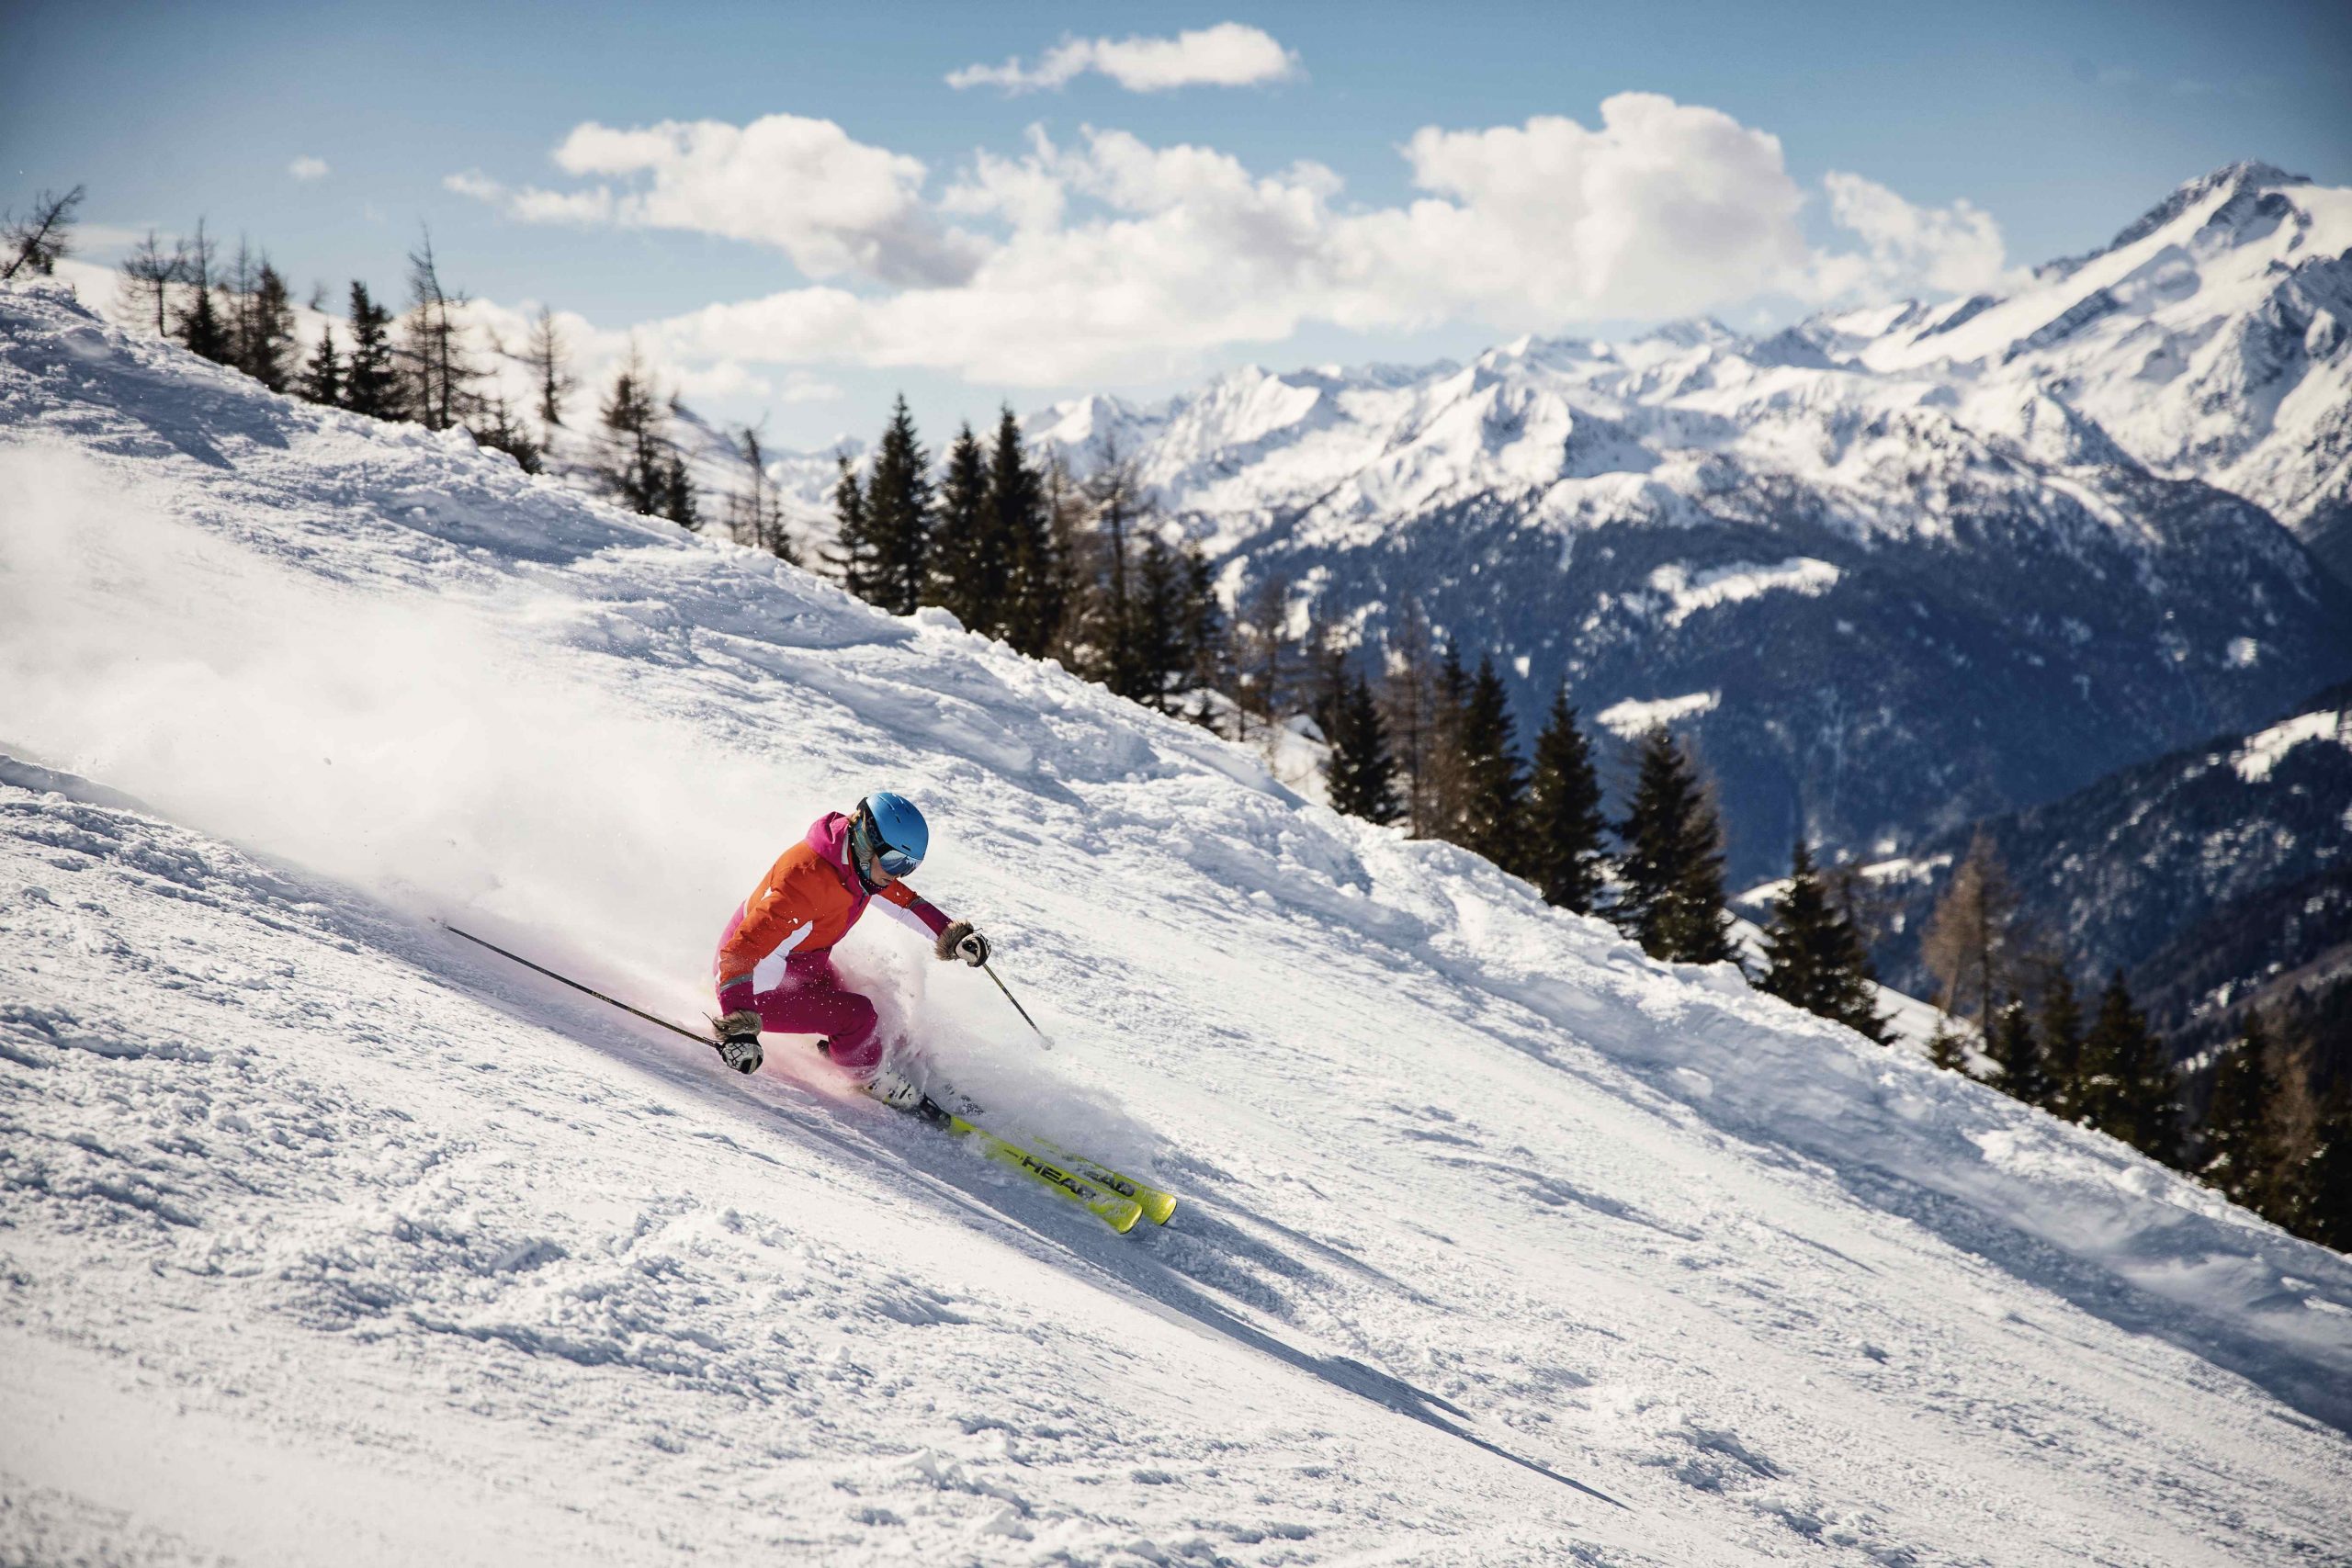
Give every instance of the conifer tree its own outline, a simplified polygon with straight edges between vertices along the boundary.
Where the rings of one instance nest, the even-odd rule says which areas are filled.
[[[1328,743],[1339,721],[1340,709],[1346,697],[1350,682],[1349,647],[1343,632],[1329,617],[1328,602],[1318,597],[1312,605],[1306,634],[1300,646],[1301,664],[1300,681],[1305,711]]]
[[[0,214],[0,253],[7,258],[0,264],[0,280],[19,275],[53,276],[56,263],[72,252],[74,212],[86,195],[85,186],[78,185],[62,195],[45,189],[40,192],[26,217],[18,220],[12,210]]]
[[[837,457],[838,476],[832,497],[835,523],[835,542],[827,558],[846,590],[853,594],[872,603],[881,592],[879,557],[867,520],[865,488],[846,455]]]
[[[1189,671],[1191,660],[1186,640],[1188,612],[1186,602],[1187,581],[1182,558],[1157,532],[1146,536],[1136,558],[1129,622],[1124,639],[1128,652],[1122,661],[1135,686],[1120,694],[1161,711],[1167,711],[1170,685]]]
[[[2004,1072],[1998,1087],[2012,1097],[2027,1104],[2046,1105],[2050,1097],[2050,1083],[2027,1008],[2021,998],[2012,997],[1996,1011],[1988,1045],[1989,1053]]]
[[[121,303],[125,310],[136,311],[142,321],[152,316],[157,336],[168,336],[172,290],[187,280],[188,263],[186,242],[177,240],[170,255],[164,253],[155,231],[151,228],[122,263]]]
[[[924,600],[932,540],[933,491],[928,457],[922,446],[904,394],[900,394],[877,446],[864,491],[864,530],[873,566],[869,592],[861,595],[894,615],[910,615]]]
[[[1271,728],[1284,708],[1295,682],[1289,627],[1292,611],[1292,587],[1288,575],[1275,570],[1258,579],[1245,604],[1238,605],[1236,637],[1238,705],[1242,713],[1257,722],[1261,731]]]
[[[532,371],[538,419],[545,440],[551,441],[553,429],[563,425],[564,406],[579,385],[571,370],[570,348],[548,307],[543,304],[529,330],[521,361]]]
[[[409,257],[411,297],[399,358],[410,386],[404,406],[410,415],[431,430],[448,430],[465,423],[474,410],[473,385],[482,378],[467,346],[465,330],[455,312],[468,302],[463,295],[451,295],[438,277],[437,264],[428,231]]]
[[[272,391],[283,392],[291,385],[296,372],[299,347],[289,291],[284,278],[264,255],[252,275],[252,291],[243,299],[238,366]]]
[[[2083,1118],[2082,1058],[2084,1032],[2081,1010],[2070,976],[2062,962],[2051,962],[2042,985],[2038,1031],[2048,1087],[2046,1108],[2067,1120],[2079,1121]]]
[[[1369,682],[1358,671],[1349,677],[1335,715],[1327,771],[1327,795],[1333,809],[1383,825],[1394,821],[1400,813],[1394,761],[1389,753],[1385,727]]]
[[[1758,987],[1816,1014],[1846,1024],[1872,1041],[1884,1042],[1886,1020],[1878,1013],[1871,963],[1847,913],[1834,904],[1803,840],[1794,844],[1788,889],[1777,899],[1762,937],[1767,967]]]
[[[989,504],[989,464],[970,424],[965,423],[951,445],[938,491],[929,562],[932,600],[953,613],[966,627],[988,635],[1002,607],[1010,564],[1004,544],[993,536],[994,513]]]
[[[2341,1252],[2352,1252],[2352,1077],[2339,1077],[2321,1113],[2314,1133],[2314,1149],[2295,1174],[2288,1221],[2298,1235]]]
[[[661,463],[661,491],[656,513],[690,531],[699,531],[702,524],[697,488],[693,481],[683,454],[664,439],[668,449]]]
[[[1465,772],[1462,740],[1472,678],[1462,663],[1458,644],[1449,637],[1433,663],[1429,682],[1425,765],[1428,799],[1424,835],[1457,842],[1464,810]]]
[[[322,330],[320,341],[303,369],[300,390],[305,400],[318,404],[339,405],[343,395],[343,372],[341,360],[336,353],[333,330],[329,327]]]
[[[1455,840],[1506,870],[1522,874],[1532,869],[1524,818],[1525,800],[1524,765],[1517,753],[1513,721],[1509,711],[1507,694],[1489,654],[1483,655],[1464,705],[1459,747],[1462,772],[1461,811]]]
[[[186,280],[189,287],[187,301],[182,308],[176,323],[179,339],[191,352],[216,363],[230,364],[233,348],[227,323],[221,319],[216,300],[213,270],[213,245],[200,219],[195,238],[188,250]]]
[[[484,402],[481,402],[467,427],[483,448],[503,452],[526,473],[536,474],[542,471],[544,449],[517,417],[508,400],[502,394]]]
[[[1940,985],[1939,1005],[1955,1016],[1973,1016],[1987,1032],[1996,998],[2009,988],[2018,944],[2015,926],[2018,901],[1991,836],[1978,831],[1922,933],[1921,958]]]
[[[2249,1009],[2240,1039],[2221,1051],[2203,1130],[2199,1178],[2253,1212],[2276,1218],[2284,1151],[2274,1115],[2280,1087],[2269,1063],[2269,1043],[2258,1011]]]
[[[791,564],[798,564],[798,554],[787,533],[781,498],[766,467],[766,454],[757,427],[747,424],[738,429],[736,444],[743,466],[741,487],[729,494],[727,505],[730,536],[741,543],[773,555]]]
[[[352,412],[382,419],[399,419],[402,412],[401,390],[390,334],[391,319],[389,310],[373,299],[364,283],[355,279],[350,288],[348,319],[353,345],[344,378],[343,402]]]
[[[1723,861],[1719,823],[1691,760],[1662,728],[1651,730],[1643,742],[1636,787],[1628,816],[1618,829],[1625,849],[1618,863],[1624,889],[1611,915],[1655,958],[1694,963],[1717,963],[1732,957],[1722,881]]]
[[[1390,628],[1381,693],[1383,718],[1395,747],[1408,835],[1419,838],[1432,836],[1438,831],[1434,800],[1433,729],[1437,671],[1427,624],[1417,602],[1408,598],[1395,615]]]
[[[1966,1072],[1966,1034],[1950,1017],[1939,1011],[1928,1044],[1927,1055],[1931,1065],[1947,1071]]]
[[[1042,477],[1026,458],[1017,421],[1009,406],[1002,408],[990,455],[986,497],[989,533],[1007,554],[1007,578],[1001,609],[989,617],[989,630],[1026,655],[1043,658],[1054,645],[1063,617],[1061,572]]]
[[[1602,796],[1589,747],[1564,682],[1557,692],[1534,750],[1529,791],[1528,830],[1531,875],[1548,903],[1580,913],[1596,911],[1607,870],[1602,840],[1607,826],[1601,809]]]
[[[1182,609],[1180,630],[1185,659],[1184,682],[1198,692],[1229,692],[1232,686],[1229,641],[1215,590],[1213,570],[1197,541],[1187,539],[1178,554],[1182,583]],[[1188,716],[1204,727],[1215,728],[1214,713],[1204,697]]]
[[[633,345],[600,410],[601,432],[592,470],[605,494],[632,512],[646,515],[670,515],[675,502],[671,464],[673,458],[664,434],[663,403],[639,351]]]
[[[2113,974],[2082,1051],[2081,1096],[2085,1121],[2165,1164],[2177,1164],[2177,1084],[2163,1047],[2134,1004],[2120,967]]]

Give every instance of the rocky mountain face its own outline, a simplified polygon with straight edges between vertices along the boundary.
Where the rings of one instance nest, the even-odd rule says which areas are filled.
[[[2276,720],[2123,770],[2066,797],[1982,824],[2001,857],[2027,922],[2055,941],[2086,976],[2121,967],[2157,1023],[2171,1032],[2272,989],[2324,986],[2340,971],[2352,975],[2352,682],[2327,689]],[[1865,868],[1886,933],[1876,953],[1883,979],[1917,996],[1935,989],[1918,960],[1919,933],[1973,831],[1964,830],[1928,841],[1904,861]]]
[[[2313,555],[2335,549],[2352,485],[2352,194],[2242,164],[2184,186],[2094,254],[2052,265],[2009,295],[1826,316],[1759,340],[1697,321],[1626,343],[1521,340],[1463,366],[1238,372],[1151,408],[1089,398],[1034,416],[1032,436],[1079,454],[1111,439],[1138,459],[1173,522],[1204,542],[1237,597],[1273,573],[1292,583],[1296,623],[1316,608],[1377,649],[1408,600],[1470,653],[1495,652],[1525,727],[1565,679],[1589,721],[1627,736],[1662,716],[1695,736],[1723,790],[1735,876],[1774,874],[1799,832],[1836,850],[1887,853],[1976,818],[2061,796],[2118,769],[2267,716],[2352,670],[2352,591]]]

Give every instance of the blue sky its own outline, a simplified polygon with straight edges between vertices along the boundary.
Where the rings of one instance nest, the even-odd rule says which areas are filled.
[[[877,425],[891,390],[905,388],[927,430],[1083,389],[1159,390],[1232,365],[1457,355],[1525,331],[1591,331],[1705,309],[1743,326],[1848,299],[1984,286],[2013,267],[2096,245],[2180,180],[2244,156],[2352,185],[2352,7],[2322,5],[1657,6],[788,7],[718,4],[663,12],[611,6],[129,6],[85,3],[10,6],[0,70],[0,200],[83,181],[96,255],[112,233],[154,227],[250,234],[303,287],[361,276],[394,293],[419,224],[429,224],[450,280],[496,307],[551,302],[604,356],[631,331],[696,402],[807,446]],[[1096,66],[1025,92],[948,76],[1017,58],[1033,76],[1063,40],[1179,39],[1184,48],[1069,56]],[[1250,76],[1245,85],[1167,85],[1152,73]]]

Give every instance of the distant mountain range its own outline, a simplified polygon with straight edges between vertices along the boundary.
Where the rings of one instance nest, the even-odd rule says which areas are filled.
[[[2086,976],[2121,967],[2154,1020],[2170,1032],[2286,986],[2318,987],[2352,973],[2352,682],[2324,692],[2273,721],[2126,769],[2064,798],[1982,823],[2002,858],[2027,919],[2057,941]],[[1865,868],[1886,933],[1876,953],[1883,980],[1917,996],[1934,992],[1918,957],[1918,935],[1973,829],[1929,840],[1905,860]]]
[[[1470,652],[1494,651],[1525,722],[1565,678],[1589,720],[1627,735],[1658,716],[1694,735],[1721,784],[1736,876],[1771,875],[1800,831],[1838,850],[1883,855],[1973,818],[2060,796],[2119,768],[2265,716],[2352,671],[2352,592],[2313,552],[2352,570],[2352,194],[2242,164],[2183,186],[2093,254],[2049,265],[2011,294],[1829,315],[1759,339],[1699,321],[1624,343],[1521,340],[1464,365],[1238,373],[1151,407],[1091,397],[1033,416],[1032,437],[1079,453],[1108,437],[1136,457],[1175,522],[1205,543],[1237,592],[1272,573],[1374,646],[1408,597]]]

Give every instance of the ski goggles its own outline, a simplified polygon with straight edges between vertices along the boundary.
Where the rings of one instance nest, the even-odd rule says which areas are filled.
[[[921,858],[888,844],[882,838],[870,810],[862,810],[852,827],[856,847],[862,855],[893,878],[903,878],[911,874],[921,865]]]

